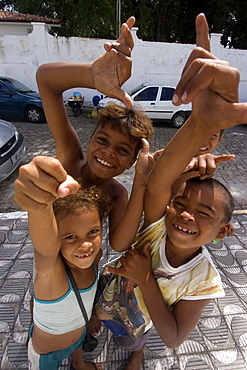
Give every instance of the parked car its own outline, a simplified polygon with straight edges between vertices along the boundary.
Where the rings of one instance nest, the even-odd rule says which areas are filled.
[[[15,126],[11,123],[7,121],[0,119],[0,182],[7,178],[19,165],[23,158],[25,153],[24,139],[22,134],[19,133]]]
[[[33,123],[38,123],[45,122],[45,116],[40,95],[20,82],[12,78],[0,76],[0,115],[3,116],[9,115],[10,116],[16,116],[24,118]]]
[[[187,104],[183,104],[179,106],[174,106],[172,102],[172,98],[175,90],[175,88],[169,86],[151,85],[147,86],[143,84],[128,92],[132,99],[135,107],[138,108],[143,109],[150,118],[154,120],[170,120],[172,127],[178,128],[182,126],[190,115],[191,113],[191,103]],[[110,101],[114,101],[120,104],[124,104],[116,99],[106,97],[100,100],[98,106],[99,109],[105,107]]]

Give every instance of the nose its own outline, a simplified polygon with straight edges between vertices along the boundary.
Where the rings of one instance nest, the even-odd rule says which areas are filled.
[[[84,248],[82,249],[89,248],[92,246],[92,243],[84,240],[84,241],[81,242],[79,248]]]
[[[191,221],[194,222],[195,220],[195,219],[192,213],[185,210],[184,211],[180,213],[179,218],[180,216],[183,220],[187,221]]]
[[[106,146],[103,150],[103,153],[108,156],[111,157],[115,156],[114,155],[114,148],[113,148],[109,146],[107,148]]]

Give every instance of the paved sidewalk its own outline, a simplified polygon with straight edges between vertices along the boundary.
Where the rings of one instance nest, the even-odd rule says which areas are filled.
[[[206,307],[198,324],[189,337],[182,345],[173,350],[166,348],[153,328],[144,353],[143,369],[165,370],[169,369],[176,370],[247,369],[247,236],[247,209],[246,192],[247,170],[247,150],[246,145],[247,127],[240,126],[226,134],[218,150],[221,153],[234,153],[238,156],[235,161],[224,164],[221,169],[217,170],[216,177],[220,178],[232,191],[236,199],[236,210],[232,219],[235,229],[235,235],[215,244],[211,243],[207,246],[221,275],[226,294],[224,298],[213,301]],[[13,182],[17,175],[17,171],[5,182],[0,184],[1,199],[0,212],[0,332],[1,357],[0,369],[28,369],[27,354],[25,345],[30,317],[29,302],[33,286],[32,279],[33,257],[33,248],[30,241],[27,228],[27,217],[26,212],[22,212],[13,201]],[[46,125],[34,125],[27,123],[14,122],[26,138],[27,152],[25,162],[29,162],[32,157],[37,154],[54,155],[54,144]],[[123,370],[128,354],[116,348],[107,329],[102,329],[99,338],[99,347],[93,352],[84,356],[101,364],[104,370]],[[163,127],[160,125],[155,128],[156,135],[152,143],[152,151],[162,147],[176,131],[167,125]],[[78,120],[74,122],[80,137],[87,141],[94,127],[93,119],[87,119],[82,123]],[[120,177],[121,182],[129,189],[134,170],[130,170]],[[110,248],[105,248],[102,264],[111,258],[114,253]],[[66,359],[60,369],[69,369],[69,363]]]

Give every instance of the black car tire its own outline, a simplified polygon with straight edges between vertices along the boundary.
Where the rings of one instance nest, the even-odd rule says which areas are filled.
[[[44,113],[41,108],[34,106],[30,106],[32,107],[28,107],[26,111],[26,116],[29,122],[36,123],[40,123],[45,122],[45,117]]]
[[[171,126],[175,128],[179,128],[183,126],[183,125],[186,121],[186,115],[182,112],[178,112],[180,113],[177,113],[172,117],[171,122]]]

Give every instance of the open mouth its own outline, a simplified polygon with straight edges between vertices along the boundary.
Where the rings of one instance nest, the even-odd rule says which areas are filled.
[[[75,257],[79,258],[83,258],[81,259],[89,257],[93,254],[93,251],[90,252],[82,254],[75,255]]]
[[[195,234],[197,233],[193,231],[184,227],[174,224],[174,227],[178,230],[187,234]]]
[[[199,152],[204,152],[208,150],[210,148],[204,147],[206,148],[201,148],[200,147]]]
[[[97,162],[98,162],[103,165],[109,168],[113,168],[115,166],[110,163],[98,157],[96,157]]]

